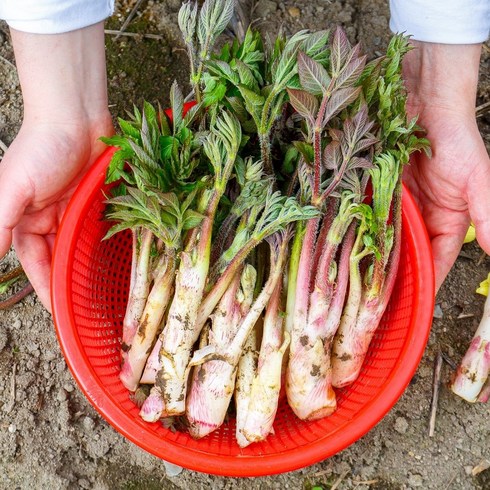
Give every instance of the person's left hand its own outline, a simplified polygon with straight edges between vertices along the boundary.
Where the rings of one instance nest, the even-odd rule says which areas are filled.
[[[475,224],[479,245],[490,254],[490,160],[476,123],[475,114],[475,103],[480,45],[456,46],[415,42],[415,50],[407,55],[404,66],[409,93],[408,111],[413,115],[419,114],[419,124],[427,130],[427,138],[431,141],[432,158],[428,158],[424,153],[415,153],[405,170],[404,179],[419,205],[431,242],[435,265],[436,279],[436,290],[438,290],[459,254],[470,220]]]

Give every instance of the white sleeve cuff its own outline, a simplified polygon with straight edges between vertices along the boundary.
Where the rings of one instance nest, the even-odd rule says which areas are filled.
[[[490,0],[390,0],[390,9],[391,13],[390,28],[394,33],[404,33],[412,36],[414,40],[447,44],[471,44],[483,42],[488,38],[490,26]]]
[[[0,0],[0,18],[5,19],[10,27],[20,31],[38,34],[55,34],[68,32],[95,24],[109,17],[114,12],[114,0]]]

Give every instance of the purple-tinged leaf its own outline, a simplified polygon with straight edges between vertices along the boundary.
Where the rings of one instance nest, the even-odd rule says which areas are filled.
[[[370,137],[362,139],[356,143],[353,150],[353,154],[356,154],[362,151],[364,151],[375,145],[379,141],[377,138],[373,137]]]
[[[305,91],[293,89],[288,89],[287,91],[289,95],[290,102],[294,109],[300,114],[307,120],[312,123],[313,123],[315,117],[318,109],[318,102],[315,96]]]
[[[327,103],[325,112],[323,120],[323,126],[325,126],[331,118],[337,114],[351,103],[356,100],[360,93],[361,89],[360,87],[353,88],[352,86],[347,88],[342,88],[334,92]]]
[[[340,142],[340,141],[343,136],[343,131],[339,129],[333,128],[329,128],[329,135],[333,141],[334,140]]]
[[[314,95],[322,95],[327,88],[330,82],[330,78],[325,68],[320,64],[302,52],[298,52],[298,72],[303,89]]]
[[[365,134],[373,127],[374,123],[373,121],[369,120],[368,115],[368,107],[364,102],[360,107],[358,111],[353,118],[353,123],[359,128],[358,133],[362,136]]]
[[[335,84],[337,88],[344,86],[351,85],[357,81],[361,75],[365,65],[366,61],[366,56],[361,56],[361,57],[354,59],[347,64],[342,70]]]
[[[338,75],[340,72],[342,66],[347,58],[349,53],[351,50],[351,45],[344,31],[341,27],[337,27],[332,40],[331,51],[331,62],[332,70],[333,74]]]
[[[348,168],[351,170],[358,169],[358,168],[363,169],[369,169],[374,167],[374,164],[369,159],[360,157],[353,157],[349,162]]]
[[[340,149],[340,143],[334,140],[327,145],[323,153],[323,166],[328,170],[334,170],[339,168],[342,162],[342,157]]]

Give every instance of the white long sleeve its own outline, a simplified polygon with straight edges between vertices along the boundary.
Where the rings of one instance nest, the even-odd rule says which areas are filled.
[[[114,0],[0,0],[0,19],[6,20],[9,26],[20,31],[39,34],[50,34],[63,33],[92,25],[107,18],[114,12]]]
[[[488,38],[490,26],[490,0],[390,0],[390,9],[391,13],[390,28],[395,33],[404,33],[412,36],[415,40],[448,44],[471,44],[483,42]]]

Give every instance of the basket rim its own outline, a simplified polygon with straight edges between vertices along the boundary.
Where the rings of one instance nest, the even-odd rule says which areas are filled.
[[[374,399],[360,410],[355,420],[349,420],[349,431],[338,429],[335,438],[326,446],[322,438],[314,442],[283,453],[257,456],[240,455],[234,456],[227,455],[213,456],[208,453],[177,444],[148,431],[116,403],[114,399],[104,388],[90,364],[77,334],[71,297],[71,275],[69,266],[75,250],[79,216],[84,216],[94,197],[104,182],[106,168],[116,148],[107,148],[89,170],[82,180],[71,199],[65,212],[55,242],[51,274],[51,301],[54,324],[63,355],[73,376],[84,394],[101,416],[121,434],[144,450],[166,461],[200,472],[224,476],[243,477],[254,477],[282,473],[299,469],[330,457],[346,448],[359,439],[377,424],[395,404],[405,390],[414,374],[422,357],[429,335],[435,298],[434,268],[429,238],[421,215],[408,189],[403,185],[403,224],[413,242],[415,297],[410,325],[416,325],[420,335],[412,335],[410,342],[405,342],[396,365],[381,390]],[[254,464],[247,465],[247,460]]]

